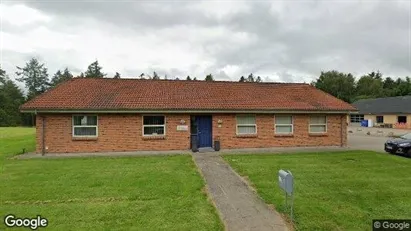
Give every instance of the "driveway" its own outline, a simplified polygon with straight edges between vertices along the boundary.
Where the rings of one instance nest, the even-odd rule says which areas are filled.
[[[349,132],[348,137],[348,146],[350,149],[361,150],[369,150],[373,151],[384,152],[384,143],[389,139],[391,139],[389,137],[379,136],[371,136],[359,134],[350,134]]]

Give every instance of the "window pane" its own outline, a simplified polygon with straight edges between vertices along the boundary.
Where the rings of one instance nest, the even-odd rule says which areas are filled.
[[[144,135],[164,135],[164,127],[162,126],[160,127],[144,127]]]
[[[256,127],[254,126],[238,126],[238,134],[255,134],[256,132]]]
[[[97,128],[95,127],[75,127],[74,130],[74,135],[77,136],[95,136],[97,135],[96,131],[97,133]]]
[[[163,116],[145,116],[143,117],[144,125],[164,125],[164,123],[165,117]]]
[[[97,116],[75,116],[73,117],[74,123],[74,125],[89,125],[94,126],[92,125],[97,125]]]
[[[278,133],[292,133],[292,127],[291,125],[289,126],[276,126],[276,128],[275,132]]]
[[[237,124],[255,124],[255,116],[253,115],[249,116],[237,116]]]
[[[275,124],[292,124],[292,116],[275,116]]]
[[[310,125],[310,132],[326,132],[326,126],[324,125]]]
[[[311,116],[310,119],[310,124],[325,124],[326,122],[326,117],[324,116]]]

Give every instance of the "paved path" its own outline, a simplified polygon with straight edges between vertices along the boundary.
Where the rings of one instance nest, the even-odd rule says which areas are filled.
[[[220,213],[228,231],[237,231],[254,230],[258,231],[273,230],[288,230],[281,216],[275,211],[267,206],[247,185],[217,153],[194,153],[193,156],[196,163],[200,169],[206,181],[208,190],[211,197]]]

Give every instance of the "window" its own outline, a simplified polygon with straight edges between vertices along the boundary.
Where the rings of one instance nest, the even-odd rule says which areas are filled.
[[[353,114],[351,115],[350,116],[350,122],[353,123],[361,123],[362,120],[364,120],[364,115],[357,114]]]
[[[238,135],[247,134],[257,134],[257,129],[255,116],[253,115],[240,115],[242,116],[237,116],[237,133]]]
[[[279,116],[275,116],[275,133],[278,134],[292,134],[293,132],[293,120],[292,116],[287,116],[281,115]]]
[[[73,137],[97,137],[98,131],[98,119],[96,115],[74,115],[73,118]]]
[[[165,135],[165,116],[143,116],[143,136],[150,136]]]
[[[397,119],[398,123],[407,123],[407,116],[398,116]]]
[[[312,116],[310,117],[309,132],[312,133],[323,133],[327,132],[327,121],[326,116]]]
[[[384,123],[384,117],[382,116],[376,116],[376,123]]]

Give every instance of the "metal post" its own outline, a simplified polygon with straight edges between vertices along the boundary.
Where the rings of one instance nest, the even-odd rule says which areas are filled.
[[[293,207],[294,193],[292,193],[291,196],[291,213],[290,211],[291,221],[295,220],[293,218]]]

